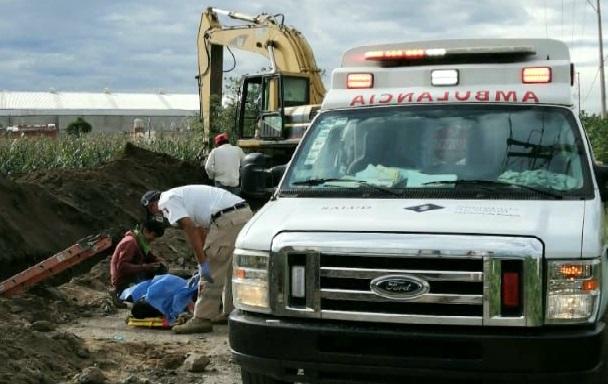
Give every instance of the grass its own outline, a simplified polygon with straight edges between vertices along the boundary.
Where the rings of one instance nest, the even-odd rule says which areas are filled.
[[[173,157],[182,160],[194,160],[202,147],[202,134],[198,132],[190,132],[177,134],[166,134],[152,139],[132,138],[124,134],[89,134],[78,137],[66,135],[56,139],[42,137],[38,138],[25,137],[21,138],[0,138],[0,175],[15,175],[56,168],[83,168],[94,167],[111,160],[121,154],[126,143],[130,141],[139,146],[155,152],[167,153]]]

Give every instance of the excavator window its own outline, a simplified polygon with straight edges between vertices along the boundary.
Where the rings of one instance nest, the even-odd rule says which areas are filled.
[[[242,130],[240,136],[246,138],[254,137],[258,119],[263,107],[261,102],[262,92],[262,77],[249,77],[251,78],[246,78],[243,84],[242,99],[241,110],[242,108],[241,118]]]
[[[309,104],[309,80],[307,77],[285,76],[283,78],[283,84],[284,98],[283,103],[284,107],[291,107]]]
[[[277,112],[281,106],[280,99],[280,81],[279,77],[274,76],[272,77],[264,77],[264,98],[262,108],[262,112]]]
[[[239,126],[240,138],[280,139],[285,137],[284,126],[284,108],[294,107],[309,104],[309,81],[307,77],[280,74],[268,74],[264,75],[245,76],[242,88]]]

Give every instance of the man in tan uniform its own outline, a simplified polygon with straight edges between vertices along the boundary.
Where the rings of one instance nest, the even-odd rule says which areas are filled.
[[[173,225],[177,225],[185,232],[199,265],[200,281],[198,298],[194,310],[194,317],[185,324],[172,327],[175,333],[195,333],[212,331],[214,321],[227,317],[233,308],[231,283],[232,271],[232,256],[236,238],[241,229],[252,216],[252,211],[244,200],[223,189],[204,185],[188,185],[163,192],[149,191],[142,197],[141,202],[150,214],[155,215],[161,214]],[[220,304],[223,303],[223,313],[220,313]]]

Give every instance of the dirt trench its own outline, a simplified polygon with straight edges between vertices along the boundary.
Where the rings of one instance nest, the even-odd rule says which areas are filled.
[[[10,298],[0,297],[0,384],[94,383],[93,378],[109,384],[178,383],[240,383],[238,369],[230,360],[226,326],[217,326],[210,335],[175,335],[169,330],[141,329],[129,327],[124,321],[128,311],[117,309],[108,296],[110,250],[19,296]],[[148,189],[162,190],[176,186],[207,182],[198,164],[179,161],[163,154],[153,153],[128,144],[119,158],[94,169],[68,170],[54,170],[30,174],[13,179],[0,178],[0,281],[73,244],[83,237],[101,232],[110,233],[116,241],[143,218],[144,213],[139,204],[140,196]],[[152,244],[153,251],[167,260],[171,272],[187,274],[195,270],[195,262],[188,245],[180,230],[168,229],[165,235]],[[186,358],[193,353],[208,357],[209,363],[202,372],[189,372],[184,365]],[[102,376],[86,376],[92,369]]]
[[[88,169],[60,169],[37,172],[22,176],[14,180],[0,177],[0,260],[0,279],[7,277],[67,247],[83,237],[105,231],[117,238],[127,229],[132,227],[143,218],[144,212],[139,203],[140,196],[148,189],[165,189],[182,185],[208,182],[198,164],[176,160],[167,155],[154,153],[128,144],[119,158],[96,168]]]

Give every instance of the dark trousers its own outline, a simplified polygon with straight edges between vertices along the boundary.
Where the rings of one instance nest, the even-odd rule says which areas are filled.
[[[141,319],[143,318],[163,316],[163,314],[155,308],[153,307],[142,299],[142,300],[135,302],[131,310],[131,315],[135,318]]]
[[[226,186],[216,181],[215,184],[216,187],[224,189],[230,192],[235,195],[240,196],[240,188],[238,187],[234,187]]]

